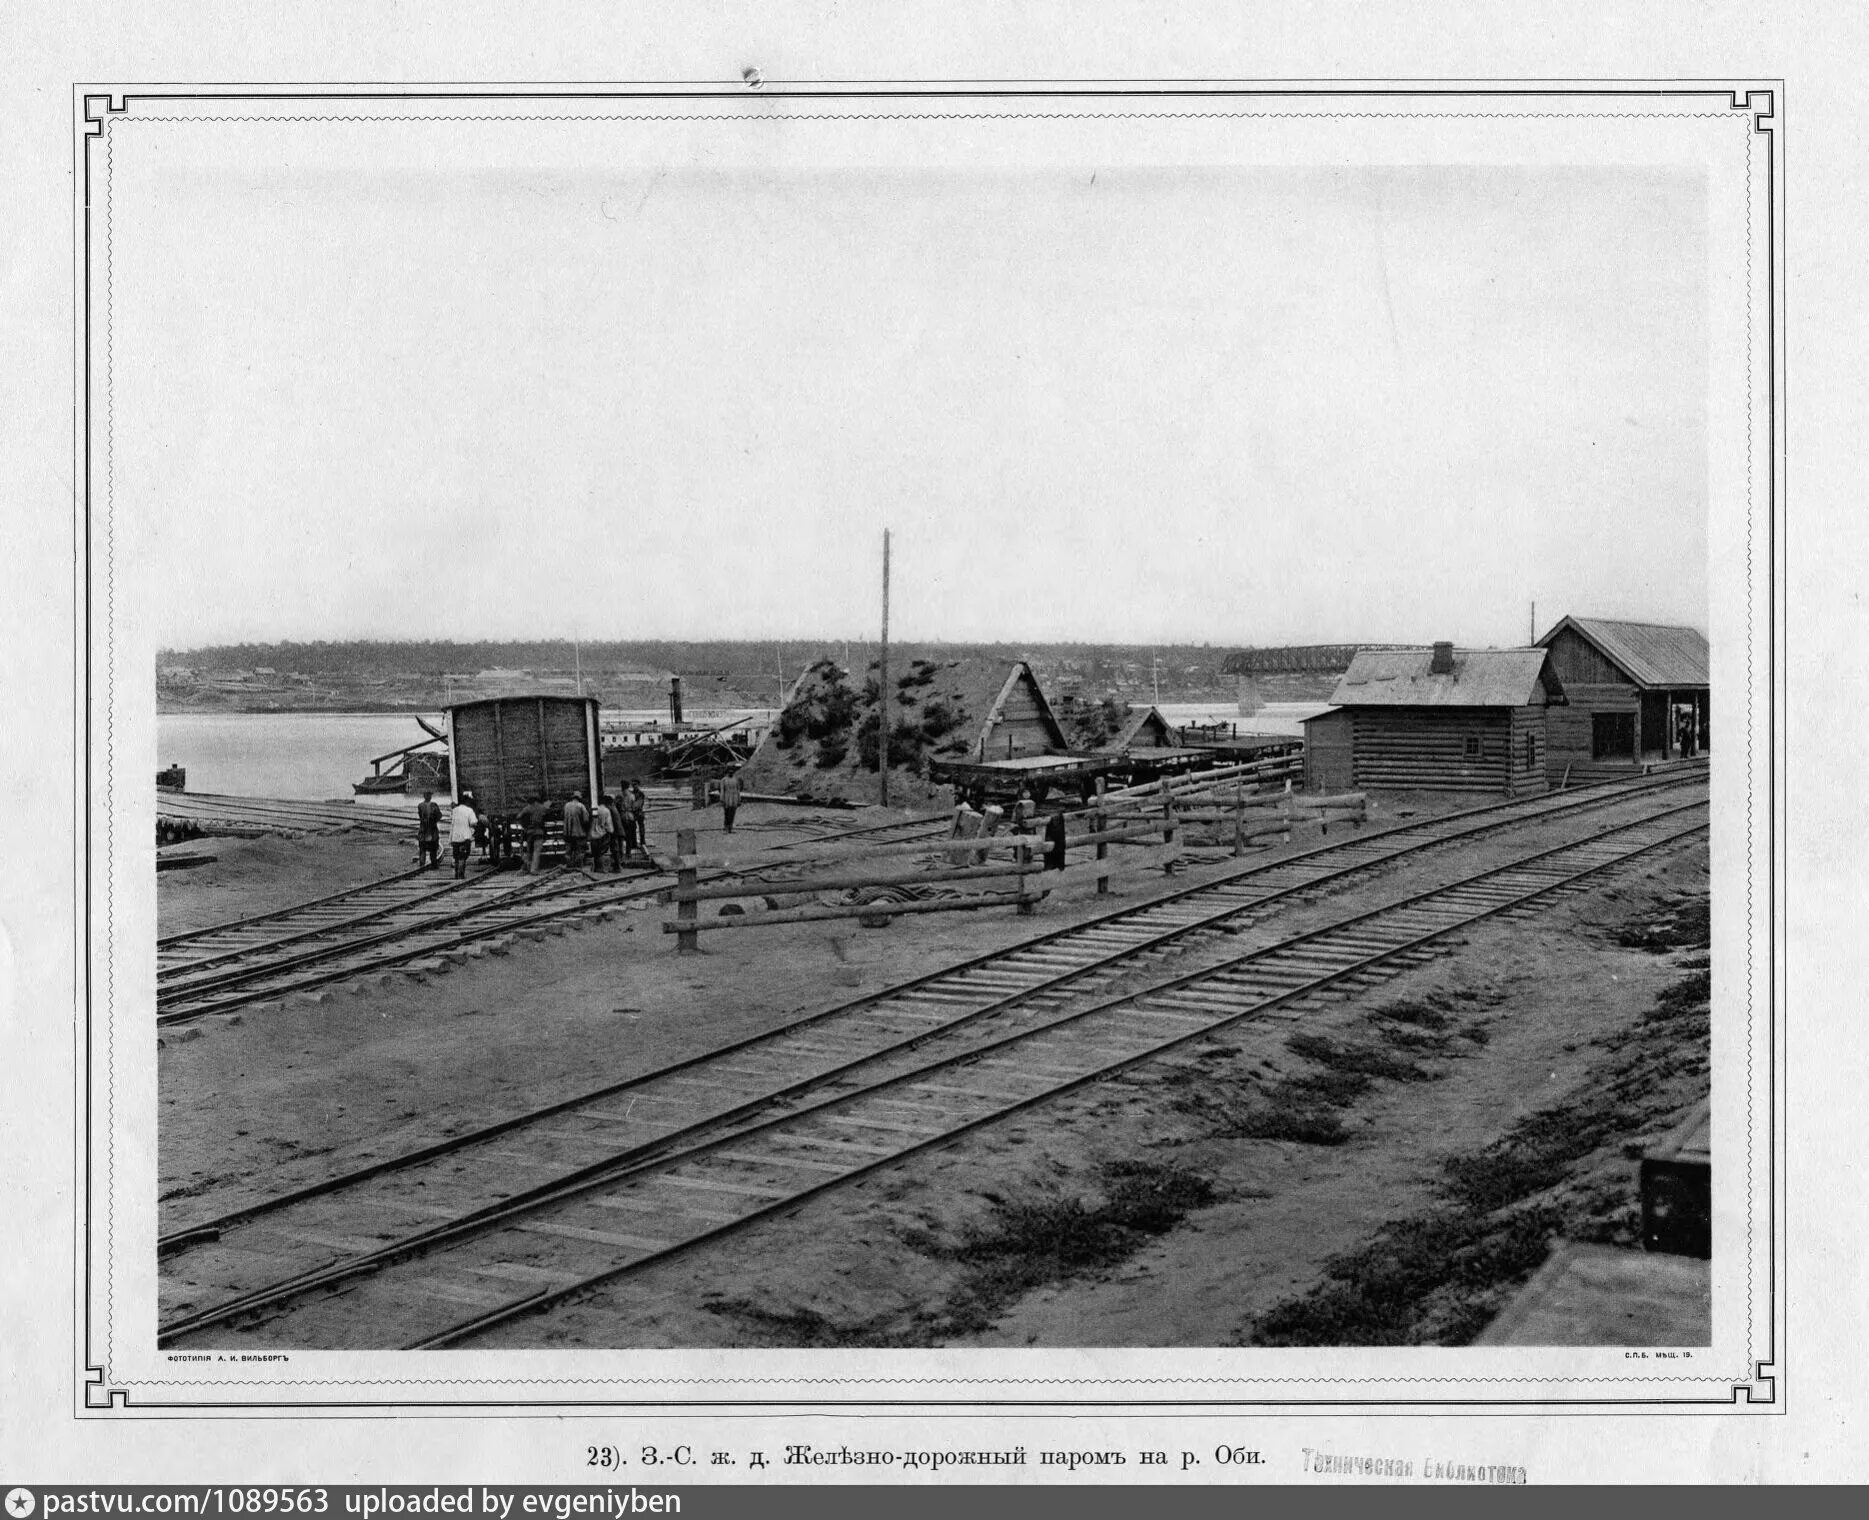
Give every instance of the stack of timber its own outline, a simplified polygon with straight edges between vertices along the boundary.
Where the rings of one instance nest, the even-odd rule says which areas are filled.
[[[205,794],[161,793],[157,801],[159,838],[163,823],[169,824],[171,838],[214,836],[257,837],[268,834],[292,835],[361,830],[404,836],[414,833],[413,814],[361,807],[350,801],[305,801]]]

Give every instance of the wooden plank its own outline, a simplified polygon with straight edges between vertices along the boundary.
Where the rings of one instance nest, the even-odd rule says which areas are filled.
[[[672,1174],[663,1174],[646,1179],[649,1183],[672,1187],[697,1188],[706,1191],[715,1191],[754,1197],[777,1198],[788,1196],[789,1190],[760,1187],[724,1182],[713,1179],[679,1176]]]
[[[646,1252],[656,1252],[666,1249],[672,1242],[657,1239],[559,1224],[548,1221],[520,1221],[513,1226],[522,1232],[597,1243]]]
[[[819,1122],[850,1128],[867,1129],[876,1129],[923,1138],[942,1133],[942,1126],[915,1126],[878,1119],[865,1119],[848,1116],[832,1115],[818,1115]]]
[[[673,1213],[710,1223],[731,1223],[743,1216],[705,1211],[685,1201],[664,1199],[653,1200],[624,1196],[613,1196],[588,1199],[595,1206],[615,1211],[655,1215]]]

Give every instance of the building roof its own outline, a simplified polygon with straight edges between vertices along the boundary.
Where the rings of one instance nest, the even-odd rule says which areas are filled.
[[[1026,660],[1014,660],[977,731],[974,759],[985,760],[985,746],[992,729],[1001,721],[1005,706],[1015,689],[1023,684],[1029,691],[1040,722],[1052,747],[1059,750],[1069,749],[1069,739],[1051,707],[1036,674]]]
[[[1359,652],[1330,699],[1335,706],[1522,706],[1530,704],[1542,674],[1548,696],[1561,697],[1561,689],[1546,667],[1549,656],[1545,648],[1493,650],[1454,650],[1452,673],[1431,673],[1432,649]]]
[[[1097,747],[1099,751],[1115,753],[1137,748],[1144,728],[1153,723],[1168,746],[1174,746],[1176,742],[1174,729],[1152,704],[1130,709],[1121,727],[1103,743]]]
[[[1709,685],[1709,646],[1704,634],[1690,627],[1566,616],[1537,642],[1548,647],[1566,627],[1574,630],[1620,669],[1639,687],[1697,687]]]

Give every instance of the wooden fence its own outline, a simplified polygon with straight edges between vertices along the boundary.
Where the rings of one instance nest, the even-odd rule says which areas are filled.
[[[867,872],[803,878],[785,882],[700,881],[702,869],[742,872],[774,864],[768,854],[699,854],[693,830],[678,834],[678,853],[668,864],[677,872],[677,885],[661,899],[676,906],[676,917],[662,925],[684,954],[697,950],[699,932],[836,919],[886,920],[902,915],[1011,906],[1028,915],[1045,892],[1037,888],[1047,841],[1041,833],[997,834],[893,844],[831,846],[787,861],[801,867],[855,865],[936,854],[947,860],[944,867],[878,875]],[[1222,795],[1223,780],[1197,787],[1136,789],[1084,811],[1066,815],[1065,869],[1049,873],[1047,882],[1094,876],[1098,895],[1108,894],[1113,866],[1110,846],[1159,842],[1164,852],[1149,863],[1171,873],[1181,863],[1180,831],[1189,825],[1231,824],[1234,851],[1308,823],[1361,826],[1367,811],[1361,794],[1322,798],[1247,792],[1245,774],[1231,775],[1230,798]],[[767,908],[701,918],[700,903],[875,888],[938,886],[964,881],[997,888],[972,895],[923,901],[878,901]],[[1071,864],[1070,853],[1089,850],[1092,856]],[[1259,767],[1228,768],[1241,774]]]

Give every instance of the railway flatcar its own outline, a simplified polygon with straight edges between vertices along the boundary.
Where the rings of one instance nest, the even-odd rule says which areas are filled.
[[[545,800],[555,821],[561,816],[563,804],[573,792],[581,792],[587,802],[601,794],[601,757],[596,697],[535,695],[498,697],[454,704],[447,709],[451,796],[456,801],[467,791],[493,823],[496,842],[507,838],[520,811],[535,800]]]

